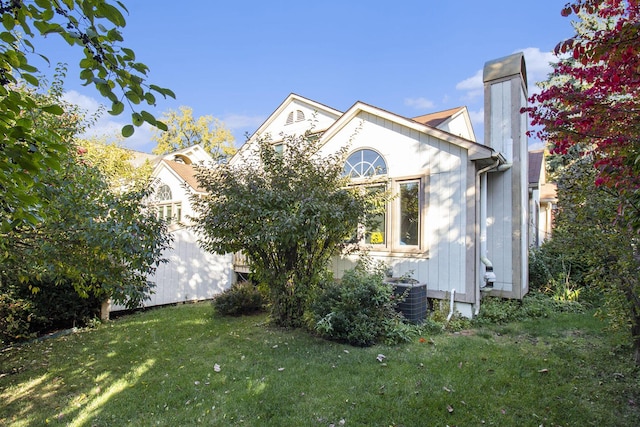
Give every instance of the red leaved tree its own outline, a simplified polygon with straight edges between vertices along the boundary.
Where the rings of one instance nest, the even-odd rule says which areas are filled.
[[[542,141],[547,141],[555,153],[564,153],[575,147],[593,157],[598,171],[595,181],[596,186],[605,186],[616,192],[620,199],[620,212],[636,230],[640,228],[640,0],[576,0],[563,8],[562,14],[567,17],[573,13],[582,18],[582,23],[574,25],[577,35],[558,44],[555,51],[560,60],[547,84],[543,85],[543,91],[530,97],[531,107],[525,109],[531,116],[533,125],[538,127],[536,134]]]

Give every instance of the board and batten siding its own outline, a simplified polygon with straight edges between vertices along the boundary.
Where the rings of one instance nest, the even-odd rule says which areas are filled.
[[[465,149],[427,134],[367,112],[361,112],[325,144],[323,152],[328,153],[336,151],[351,140],[350,152],[362,149],[374,149],[383,156],[387,164],[388,178],[393,180],[417,176],[426,176],[426,210],[423,219],[423,231],[424,253],[408,255],[373,250],[369,253],[375,259],[382,260],[393,269],[394,277],[409,274],[420,282],[427,284],[428,293],[432,296],[442,298],[453,289],[462,294],[462,299],[471,301],[472,296],[464,297],[468,290],[468,283],[473,283],[473,277],[467,277],[469,266],[473,269],[473,263],[468,264],[468,255],[474,251],[469,249],[468,232],[469,196],[473,191],[474,176],[469,176],[469,165],[468,154]],[[335,258],[332,268],[336,277],[340,277],[346,269],[353,267],[357,256]]]

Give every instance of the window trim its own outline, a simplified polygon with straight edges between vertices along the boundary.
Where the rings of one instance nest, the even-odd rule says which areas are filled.
[[[351,180],[350,187],[363,188],[377,186],[384,186],[385,190],[390,191],[392,195],[391,199],[386,203],[385,218],[385,244],[365,244],[365,231],[363,225],[359,225],[358,231],[359,241],[356,243],[361,251],[366,251],[374,254],[390,256],[407,256],[424,258],[429,257],[429,248],[427,243],[426,222],[428,209],[429,170],[423,173],[392,178],[380,175],[378,179],[362,180],[364,179]],[[419,199],[419,225],[418,229],[419,245],[399,245],[400,227],[400,215],[401,203],[399,195],[400,184],[417,180],[419,187],[418,191]]]

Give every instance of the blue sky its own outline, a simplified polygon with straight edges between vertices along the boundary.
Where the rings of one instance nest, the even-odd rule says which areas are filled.
[[[525,52],[531,92],[534,82],[546,79],[554,45],[574,34],[569,18],[561,17],[560,10],[568,0],[471,0],[447,1],[425,0],[392,1],[327,0],[314,2],[282,1],[155,1],[123,0],[129,11],[123,45],[134,49],[138,60],[150,66],[149,82],[173,89],[177,100],[159,100],[156,109],[145,108],[159,116],[164,111],[184,106],[192,107],[196,116],[210,115],[223,121],[236,137],[236,145],[242,144],[246,132],[253,133],[291,92],[343,111],[359,100],[409,118],[466,104],[469,109],[477,137],[483,139],[482,119],[483,111],[481,71],[485,62],[519,51]],[[68,99],[88,109],[95,108],[101,100],[94,90],[79,85],[76,66],[79,56],[72,48],[55,44],[55,50],[46,52],[52,64],[65,61],[70,65],[66,85]],[[149,129],[139,128],[134,136],[124,141],[123,146],[149,152],[154,146]],[[126,109],[124,115],[102,117],[93,133],[116,133],[129,118]]]

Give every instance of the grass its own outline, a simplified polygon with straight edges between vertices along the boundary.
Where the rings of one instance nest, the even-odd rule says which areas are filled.
[[[66,336],[6,349],[0,353],[0,426],[113,426],[117,425],[150,426],[232,425],[253,426],[472,426],[487,425],[510,426],[621,426],[640,425],[640,375],[632,362],[630,349],[612,346],[612,336],[589,314],[562,314],[548,318],[480,328],[461,333],[427,336],[397,347],[380,346],[357,348],[320,340],[302,332],[266,327],[264,315],[238,318],[213,318],[211,304],[203,303],[158,309],[123,317],[93,329]],[[377,360],[379,353],[385,356],[382,362]]]

